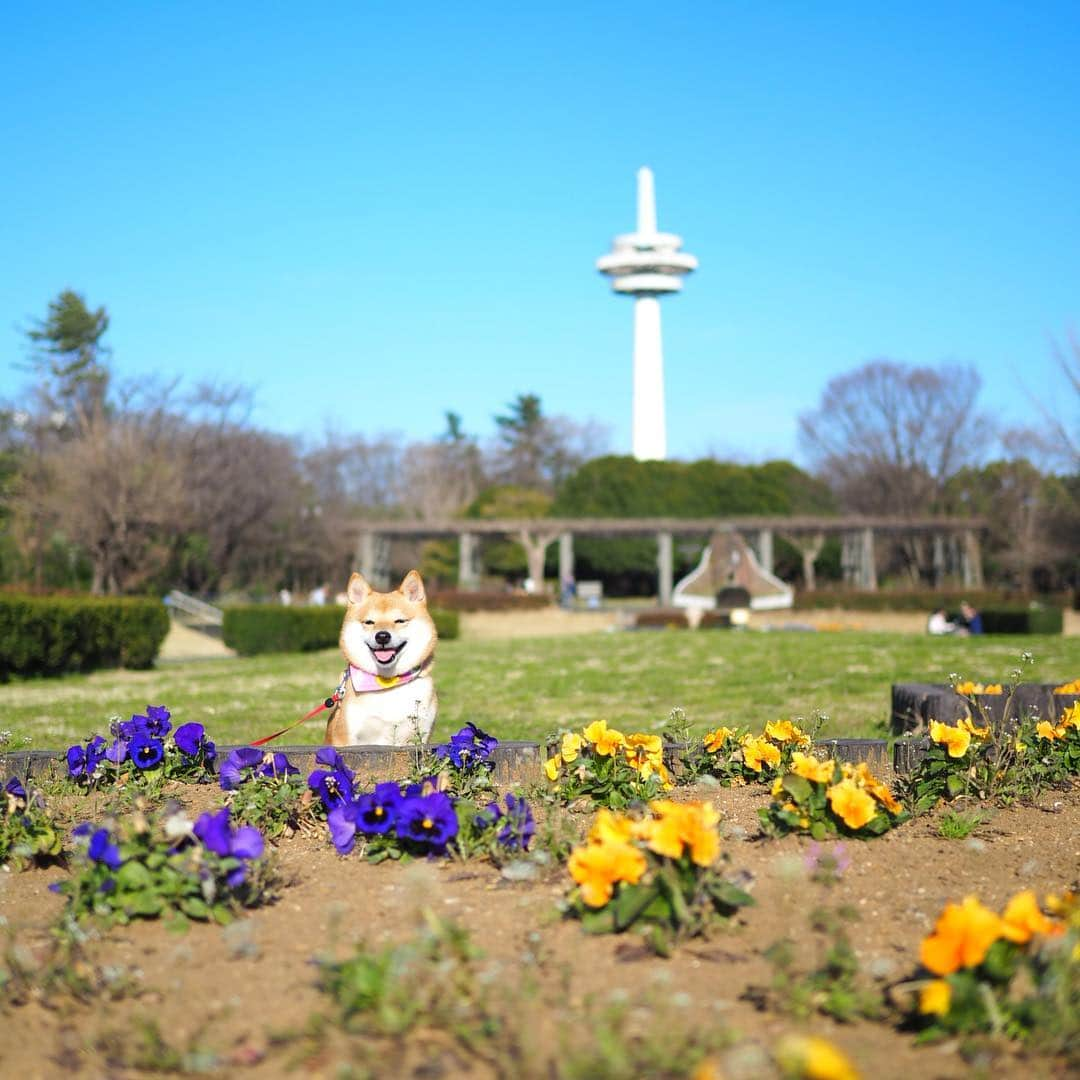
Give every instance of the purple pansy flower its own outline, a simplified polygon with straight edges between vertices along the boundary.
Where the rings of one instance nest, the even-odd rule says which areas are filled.
[[[488,762],[499,741],[482,731],[474,724],[469,722],[456,733],[452,735],[448,743],[437,745],[433,751],[435,756],[449,761],[455,768],[465,770],[477,764]]]
[[[198,756],[201,752],[205,761],[210,762],[216,758],[216,751],[215,744],[205,736],[205,727],[201,723],[191,722],[177,728],[173,735],[173,742],[181,752],[187,756],[192,757]]]
[[[147,729],[153,737],[162,738],[170,731],[172,726],[170,720],[171,713],[165,706],[148,705],[146,715]]]
[[[358,803],[354,802],[337,806],[328,813],[327,821],[332,841],[339,854],[346,855],[352,851],[355,843],[359,810]]]
[[[477,828],[487,828],[502,822],[496,837],[497,842],[511,850],[527,850],[535,831],[535,819],[526,800],[507,793],[505,797],[505,808],[497,801],[490,802],[475,816],[474,823]]]
[[[259,748],[246,746],[236,748],[228,754],[220,769],[220,785],[223,790],[230,790],[238,786],[256,766],[262,762],[263,753]]]
[[[7,794],[16,800],[20,800],[25,803],[27,800],[27,794],[24,785],[18,777],[12,776],[8,781],[4,789]]]
[[[88,778],[94,775],[100,763],[105,756],[105,741],[100,735],[94,735],[84,747],[78,744],[69,747],[66,757],[69,776],[73,778],[84,776]]]
[[[396,825],[397,835],[403,839],[428,844],[433,852],[440,853],[445,849],[446,843],[456,835],[458,830],[457,818],[450,798],[443,792],[433,792],[427,796],[405,799],[399,804]]]
[[[118,846],[114,843],[108,829],[100,828],[93,832],[88,845],[87,854],[92,861],[102,863],[115,871],[121,864]]]
[[[326,809],[330,810],[353,800],[355,774],[347,766],[335,749],[331,747],[323,747],[314,755],[319,764],[329,766],[329,769],[314,770],[308,777],[308,787],[317,791]]]
[[[128,751],[133,762],[140,769],[147,769],[156,766],[164,759],[164,746],[161,740],[144,733],[139,733],[133,737],[128,745]]]
[[[287,756],[281,752],[263,752],[262,765],[256,771],[258,775],[269,777],[291,775],[299,775],[299,769],[291,764]]]
[[[118,765],[128,759],[129,741],[118,736],[105,752],[105,758],[113,764]]]
[[[377,784],[373,792],[363,795],[356,801],[358,827],[365,833],[374,835],[388,832],[395,825],[403,799],[398,784],[391,782]]]
[[[244,826],[234,829],[230,823],[230,812],[227,806],[215,814],[205,813],[196,820],[192,830],[207,849],[221,856],[247,860],[258,858],[264,851],[264,840],[259,830],[252,826]],[[233,887],[244,881],[245,869],[242,865],[230,871],[226,879],[228,885]]]
[[[509,849],[527,850],[535,831],[535,820],[530,807],[525,799],[516,797],[511,793],[507,793],[504,800],[506,807],[502,827],[497,835],[498,842]]]

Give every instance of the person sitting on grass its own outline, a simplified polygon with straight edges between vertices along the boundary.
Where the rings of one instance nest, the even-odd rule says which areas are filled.
[[[957,628],[956,624],[948,620],[945,607],[938,607],[929,617],[927,623],[927,632],[932,635],[946,635],[956,633]]]
[[[963,600],[960,606],[960,622],[967,634],[972,635],[982,634],[984,632],[980,613],[967,601]]]

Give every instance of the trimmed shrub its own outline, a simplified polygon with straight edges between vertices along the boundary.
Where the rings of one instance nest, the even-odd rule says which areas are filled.
[[[636,629],[686,629],[689,625],[686,613],[681,609],[657,608],[636,613],[634,624]]]
[[[276,652],[304,652],[330,648],[338,645],[344,609],[338,606],[288,606],[265,604],[231,606],[224,609],[223,638],[225,644],[245,656]],[[459,635],[459,619],[457,613],[435,609],[430,611],[440,637],[447,641]]]
[[[440,590],[436,593],[432,593],[430,598],[432,603],[442,610],[472,612],[481,611],[510,611],[537,610],[551,606],[554,598],[549,594],[532,594],[495,591]]]
[[[990,634],[1061,634],[1063,627],[1063,614],[1061,608],[1038,605],[1029,606],[1004,606],[984,608],[981,613],[984,632]]]
[[[109,667],[148,668],[152,666],[169,628],[169,615],[162,601],[145,598],[46,597],[0,594],[0,681],[6,681],[13,674],[27,676],[55,676],[71,672],[86,672]]]
[[[730,612],[723,612],[712,610],[706,610],[702,615],[701,619],[698,625],[700,629],[732,629],[732,624]]]
[[[865,611],[916,611],[929,613],[943,606],[951,610],[958,609],[961,601],[966,600],[979,610],[1004,607],[1020,610],[1036,598],[1048,607],[1058,607],[1066,603],[1067,598],[1061,596],[1035,597],[1027,594],[1011,593],[1000,590],[928,589],[916,589],[864,591],[837,589],[821,589],[810,592],[799,590],[796,594],[794,607],[798,610],[829,609],[834,608]]]

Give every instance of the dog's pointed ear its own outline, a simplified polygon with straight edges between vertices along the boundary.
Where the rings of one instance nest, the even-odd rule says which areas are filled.
[[[371,591],[370,587],[362,575],[355,571],[350,577],[347,588],[347,596],[350,603],[359,604],[363,602]]]
[[[415,569],[409,571],[403,580],[399,590],[410,603],[424,603],[426,596],[425,589],[420,575]]]

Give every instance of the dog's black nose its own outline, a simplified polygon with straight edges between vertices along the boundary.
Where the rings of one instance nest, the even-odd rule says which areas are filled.
[[[384,630],[376,631],[375,638],[376,645],[384,646],[389,645],[391,638],[390,632]]]

